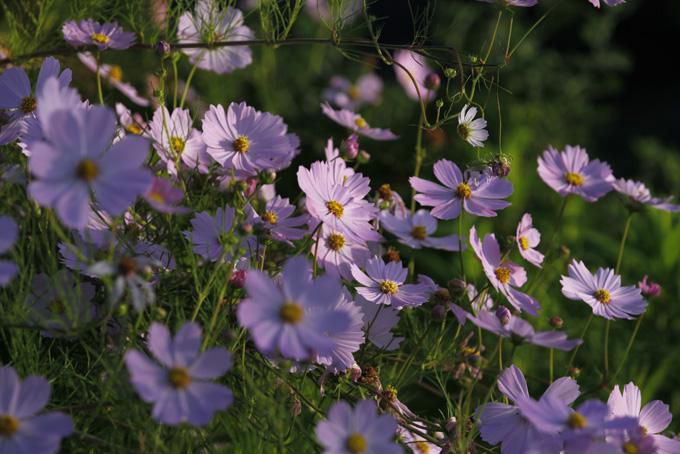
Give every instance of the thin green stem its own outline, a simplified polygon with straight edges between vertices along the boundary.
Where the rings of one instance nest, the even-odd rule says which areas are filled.
[[[100,69],[100,54],[98,51],[96,54],[96,82],[98,94],[98,96],[100,104],[104,104],[103,92],[102,87]]]
[[[554,229],[550,239],[545,250],[545,254],[543,262],[545,265],[540,270],[529,287],[527,293],[530,293],[534,290],[547,267],[548,260],[553,252],[554,244],[560,231],[561,231],[562,221],[569,197],[569,196],[563,198],[558,213]]]
[[[617,259],[615,271],[616,274],[619,274],[625,247],[631,224],[633,215],[632,211],[627,217],[622,238],[620,244]]]
[[[579,338],[583,340],[592,321],[594,317],[594,313],[591,313],[581,334]],[[581,343],[580,345],[577,345],[573,351],[568,364],[567,369],[567,373],[572,366],[576,356],[580,348]]]
[[[183,108],[185,103],[189,88],[195,73],[197,69],[197,65],[195,64],[194,64],[187,78],[182,95],[179,106],[181,108]]]
[[[425,154],[425,151],[422,146],[423,136],[423,130],[425,118],[425,112],[421,109],[420,113],[419,118],[416,142],[415,151],[416,152],[415,159],[414,176],[419,177],[423,159]],[[416,203],[415,199],[416,191],[414,187],[411,194],[411,205],[410,209],[412,214],[415,211]]]
[[[612,382],[614,382],[622,370],[626,362],[636,338],[642,322],[644,314],[641,314],[637,320],[632,334],[630,338],[623,356],[623,358],[615,372],[612,377]]]

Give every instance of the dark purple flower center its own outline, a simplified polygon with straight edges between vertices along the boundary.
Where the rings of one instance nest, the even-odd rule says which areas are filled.
[[[293,302],[284,302],[280,309],[279,314],[280,317],[283,322],[291,324],[296,324],[300,322],[304,319],[304,311],[302,307],[298,304]]]
[[[334,251],[340,250],[345,244],[345,239],[343,235],[339,233],[333,233],[328,236],[326,243],[328,248]]]
[[[577,412],[574,412],[569,415],[567,422],[568,426],[572,429],[583,429],[587,427],[587,421],[585,417],[581,414]]]
[[[92,41],[98,44],[108,44],[110,40],[109,37],[103,34],[99,33],[93,33],[91,36]]]
[[[232,143],[233,147],[236,152],[244,154],[248,152],[250,146],[250,142],[247,136],[243,135],[242,135],[237,138]]]
[[[178,389],[183,389],[187,388],[191,384],[192,379],[187,369],[182,367],[177,367],[169,369],[168,374],[168,379],[172,386]]]
[[[494,272],[497,279],[498,279],[501,284],[507,284],[510,280],[511,275],[511,271],[509,268],[505,267],[498,267],[500,268],[496,268]]]
[[[97,178],[99,171],[97,164],[91,159],[84,159],[77,165],[76,170],[76,177],[86,182],[90,182]]]
[[[261,217],[264,221],[272,225],[276,225],[278,221],[278,217],[276,213],[271,211],[265,211]]]
[[[352,432],[348,437],[346,442],[346,446],[347,450],[354,454],[359,454],[364,453],[367,447],[367,441],[364,436],[356,432]]]
[[[581,174],[573,172],[568,172],[564,174],[564,178],[567,183],[571,185],[579,187],[583,185],[584,183],[584,178]]]
[[[423,240],[427,238],[427,232],[425,226],[418,225],[413,228],[411,232],[411,236],[416,239],[419,240]]]
[[[470,187],[467,183],[464,182],[457,185],[455,192],[456,197],[460,199],[467,199],[471,197],[472,193],[472,191]]]
[[[14,417],[7,415],[0,415],[0,436],[7,437],[11,437],[19,430],[20,424],[19,420]]]
[[[33,112],[36,110],[37,106],[37,102],[35,98],[31,96],[27,96],[22,99],[20,105],[20,109],[24,114],[28,114]]]
[[[395,295],[398,291],[399,286],[396,282],[389,280],[382,280],[379,285],[380,291],[384,294],[391,295]]]
[[[597,299],[600,303],[605,304],[609,304],[611,301],[611,295],[609,291],[605,289],[598,289],[594,294],[595,299]]]

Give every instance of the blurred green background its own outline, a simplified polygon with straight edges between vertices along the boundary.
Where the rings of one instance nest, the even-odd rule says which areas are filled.
[[[484,106],[491,136],[480,157],[491,157],[500,150],[511,158],[511,176],[515,189],[511,207],[492,220],[473,220],[482,233],[495,232],[499,238],[512,235],[523,212],[530,212],[545,241],[553,234],[560,198],[541,181],[536,173],[537,157],[549,145],[581,144],[592,157],[608,161],[617,177],[640,179],[657,195],[680,194],[680,85],[669,61],[677,54],[671,38],[680,27],[680,2],[631,0],[619,7],[595,9],[586,0],[544,1],[537,8],[505,10],[489,63],[503,63],[509,20],[513,16],[513,44],[550,8],[556,7],[527,39],[500,73],[502,89],[481,90],[475,100]],[[411,194],[407,179],[413,172],[418,107],[394,80],[393,70],[369,55],[351,61],[329,45],[278,46],[253,46],[254,63],[246,69],[222,76],[198,70],[192,85],[201,101],[192,105],[197,119],[206,105],[244,100],[258,109],[282,115],[292,131],[301,136],[302,152],[290,170],[280,173],[279,192],[292,197],[296,196],[295,168],[323,157],[323,147],[328,136],[340,143],[346,132],[320,114],[320,95],[333,75],[343,75],[353,80],[366,71],[375,71],[386,81],[380,105],[361,110],[372,125],[390,128],[402,136],[397,142],[361,141],[373,159],[359,170],[371,177],[373,189],[386,182],[406,198]],[[635,214],[621,269],[624,284],[636,284],[645,274],[663,286],[662,296],[651,301],[637,341],[618,381],[622,384],[633,379],[642,389],[644,402],[654,397],[670,404],[674,415],[680,415],[680,237],[679,216],[650,210]],[[571,257],[582,259],[593,271],[598,267],[614,267],[627,213],[617,196],[610,194],[593,205],[574,199],[567,206],[559,240],[570,252],[556,255],[536,286],[535,295],[544,308],[534,325],[546,329],[549,316],[560,315],[570,336],[578,336],[590,312],[584,303],[566,300],[560,293],[559,279]],[[499,12],[493,5],[474,1],[424,1],[384,0],[373,3],[369,10],[379,20],[382,43],[408,44],[417,36],[428,36],[425,43],[452,46],[466,59],[484,54]],[[152,7],[148,2],[91,0],[34,2],[3,0],[1,44],[14,55],[49,48],[60,42],[60,27],[65,19],[85,17],[118,21],[125,29],[139,32],[146,43],[175,38],[150,20]],[[462,165],[477,160],[475,152],[456,135],[455,124],[449,124],[436,134],[427,134],[424,176],[431,176],[431,163],[444,157]],[[142,91],[149,92],[149,78],[159,70],[160,58],[150,51],[107,52],[103,60],[122,66],[124,77]],[[591,389],[599,383],[604,321],[595,319],[576,363],[584,368],[580,381],[583,389]],[[421,250],[416,253],[418,271],[431,276],[441,284],[458,275],[457,256]],[[547,376],[547,350],[518,349],[517,362],[530,376]],[[74,84],[89,100],[97,99],[94,78],[73,55],[61,60],[74,70]],[[616,369],[635,321],[615,321],[611,329],[611,362]],[[302,13],[290,36],[328,37],[328,29]],[[344,38],[367,36],[363,24],[348,24],[342,32]],[[135,110],[134,106],[117,92],[105,87],[107,102],[121,101]],[[468,252],[466,267],[482,283],[481,269]],[[246,13],[246,20],[260,38],[258,12]],[[408,392],[401,397],[417,410],[429,411]],[[184,56],[179,63],[180,77],[185,78],[192,67]],[[557,355],[557,375],[562,374],[568,355]],[[443,223],[441,231],[455,231],[455,225]],[[192,2],[173,2],[173,7],[190,7]],[[41,60],[31,60],[27,66],[37,68]],[[150,119],[151,110],[137,110]],[[680,431],[680,420],[671,427]]]

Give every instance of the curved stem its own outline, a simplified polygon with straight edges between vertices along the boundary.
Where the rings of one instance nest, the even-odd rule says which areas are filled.
[[[194,64],[186,80],[182,96],[180,101],[179,108],[183,108],[190,85],[197,68],[197,64]]]
[[[579,339],[583,340],[592,321],[594,317],[594,313],[591,313],[582,332]],[[572,366],[576,356],[580,348],[581,344],[576,346],[570,358],[567,368],[567,372]]]
[[[615,372],[612,377],[612,381],[615,381],[618,376],[622,370],[630,353],[631,350],[638,333],[644,314],[641,314],[637,320],[632,334],[627,345],[623,358]]]
[[[100,66],[100,54],[101,53],[97,52],[96,57],[96,71],[95,69],[96,77],[96,82],[98,94],[98,96],[100,104],[104,104],[102,85],[101,81]]]

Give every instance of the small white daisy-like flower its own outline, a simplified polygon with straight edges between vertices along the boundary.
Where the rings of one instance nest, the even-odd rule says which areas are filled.
[[[466,104],[460,112],[458,119],[458,127],[457,129],[460,136],[471,145],[474,147],[483,147],[485,142],[489,135],[486,129],[487,123],[484,118],[474,118],[477,114],[477,107],[470,107]]]

